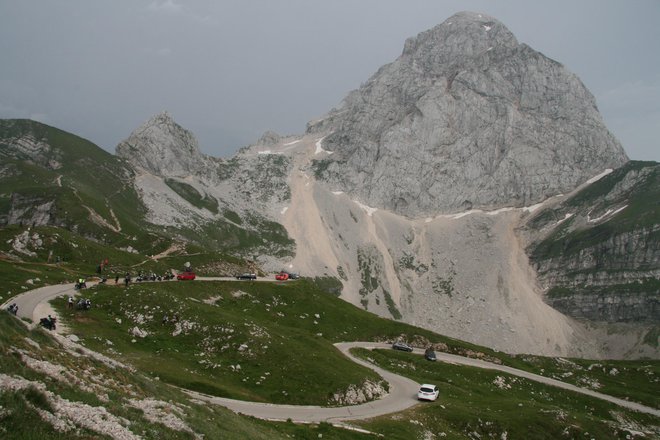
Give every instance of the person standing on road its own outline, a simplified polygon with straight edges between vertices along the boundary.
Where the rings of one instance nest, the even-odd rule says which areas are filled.
[[[126,289],[128,287],[131,281],[131,278],[130,273],[127,272],[124,280]]]

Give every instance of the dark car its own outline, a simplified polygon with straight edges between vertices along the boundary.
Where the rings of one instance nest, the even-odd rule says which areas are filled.
[[[237,274],[236,279],[241,280],[255,280],[257,279],[257,275],[253,273],[244,273],[239,275],[238,276]]]
[[[436,361],[437,359],[436,355],[433,349],[431,348],[427,348],[424,355],[425,359],[431,361]]]
[[[403,342],[399,341],[396,341],[392,346],[393,349],[398,350],[409,352],[413,352],[413,348],[409,345]]]

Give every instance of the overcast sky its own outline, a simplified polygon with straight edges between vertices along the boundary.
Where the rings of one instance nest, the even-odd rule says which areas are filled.
[[[660,160],[660,0],[647,0],[461,1],[435,0],[106,0],[0,0],[0,118],[31,118],[80,135],[110,151],[133,130],[154,114],[168,109],[178,123],[194,132],[204,153],[225,157],[256,140],[267,129],[283,134],[303,134],[306,122],[326,113],[382,66],[400,56],[405,39],[432,27],[462,9],[486,13],[500,20],[524,43],[558,61],[578,75],[594,95],[608,127],[621,142],[631,159]]]

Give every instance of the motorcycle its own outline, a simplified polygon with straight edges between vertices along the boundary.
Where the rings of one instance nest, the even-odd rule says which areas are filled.
[[[52,331],[56,330],[56,318],[49,317],[47,318],[41,318],[40,321],[40,325],[47,329]]]

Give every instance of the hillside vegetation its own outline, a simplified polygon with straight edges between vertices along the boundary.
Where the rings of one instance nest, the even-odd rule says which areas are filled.
[[[560,390],[524,379],[493,371],[426,361],[423,357],[406,353],[378,350],[372,352],[360,349],[356,352],[362,357],[382,367],[423,383],[437,384],[441,389],[438,401],[416,406],[402,413],[381,417],[358,424],[366,429],[384,434],[388,438],[405,439],[414,438],[435,439],[439,438],[500,439],[512,438],[557,439],[595,438],[602,439],[656,438],[660,433],[657,418],[622,409],[611,404],[571,392]]]
[[[57,303],[60,313],[86,345],[109,355],[126,360],[152,375],[177,385],[220,396],[280,403],[333,405],[334,395],[353,385],[361,386],[365,381],[379,381],[372,373],[345,360],[331,344],[344,341],[408,341],[420,347],[435,346],[437,350],[486,360],[515,367],[653,406],[657,403],[659,361],[607,361],[569,360],[523,355],[513,356],[442,336],[414,326],[377,317],[318,289],[314,284],[300,280],[287,283],[244,282],[144,283],[125,288],[111,285],[92,290],[87,294],[96,306],[89,312],[67,310],[63,299]],[[178,322],[172,322],[173,315],[178,315]]]
[[[47,439],[154,439],[261,439],[265,440],[294,438],[355,439],[366,439],[372,436],[333,427],[327,424],[313,425],[296,425],[289,423],[272,423],[237,415],[223,408],[196,401],[186,394],[130,368],[94,354],[62,338],[55,340],[42,329],[29,331],[19,321],[3,312],[0,316],[0,438],[16,440]]]
[[[117,247],[146,245],[150,242],[149,235],[144,227],[143,217],[146,212],[133,186],[133,171],[125,161],[112,155],[86,140],[58,129],[29,120],[0,120],[0,156],[2,160],[0,176],[3,192],[0,196],[0,224],[43,225],[59,226],[113,245]]]

